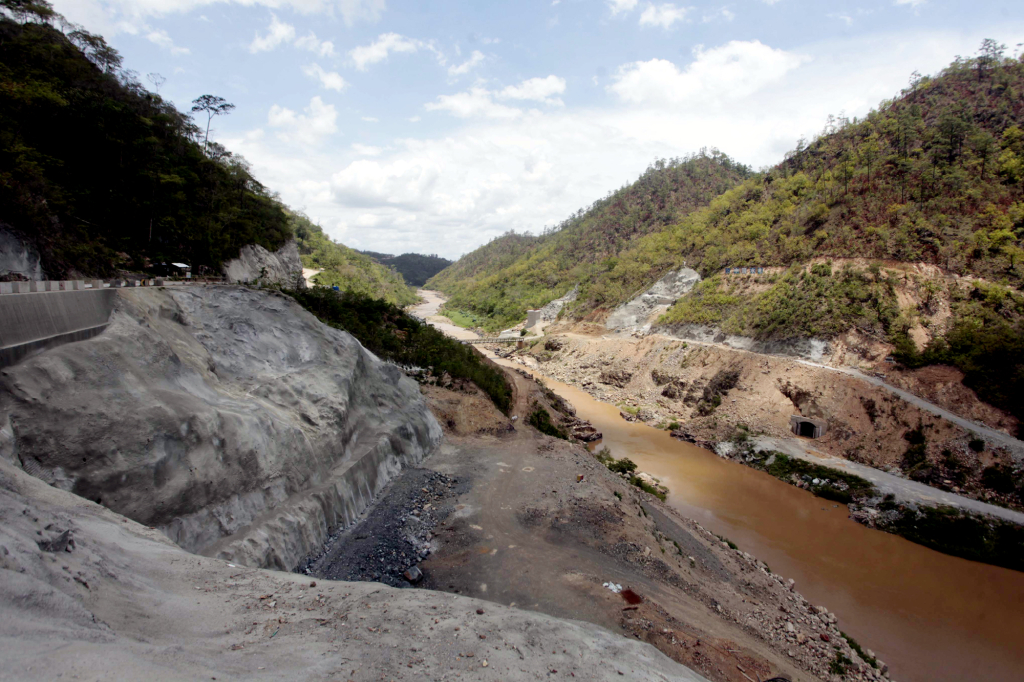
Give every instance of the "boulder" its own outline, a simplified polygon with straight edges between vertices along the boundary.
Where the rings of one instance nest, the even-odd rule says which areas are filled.
[[[632,373],[622,369],[606,369],[601,372],[599,379],[601,383],[612,385],[621,388],[625,387],[632,378]]]

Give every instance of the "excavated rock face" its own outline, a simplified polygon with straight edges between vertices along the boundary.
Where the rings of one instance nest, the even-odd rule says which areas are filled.
[[[21,240],[4,224],[0,222],[0,275],[11,275],[30,280],[43,280],[44,276],[39,256],[32,247]]]
[[[630,329],[637,330],[647,325],[654,315],[664,313],[672,303],[691,290],[701,279],[698,272],[685,267],[666,274],[649,289],[630,301],[621,305],[612,312],[606,321],[606,327],[611,330],[620,329]]]
[[[302,266],[296,242],[293,240],[288,242],[280,249],[273,253],[258,245],[247,245],[241,249],[239,257],[225,263],[223,269],[226,279],[232,283],[247,283],[278,284],[286,287],[305,288],[305,280],[302,274]]]
[[[160,527],[183,548],[255,565],[289,569],[333,528],[348,524],[404,464],[418,462],[441,438],[441,429],[421,398],[417,384],[367,351],[349,334],[325,326],[285,295],[221,286],[122,290],[106,332],[96,338],[47,351],[0,372],[0,421],[5,435],[2,453],[31,474],[90,499],[149,526]]]

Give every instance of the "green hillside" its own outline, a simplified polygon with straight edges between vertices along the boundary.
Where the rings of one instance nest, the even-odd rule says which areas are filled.
[[[509,231],[462,257],[429,280],[427,286],[443,291],[450,291],[461,283],[469,279],[486,277],[512,265],[518,259],[526,255],[537,245],[541,238],[532,235]]]
[[[521,321],[527,309],[537,307],[563,295],[580,281],[599,282],[601,275],[618,267],[617,255],[637,239],[663,230],[750,175],[750,170],[713,149],[690,157],[656,162],[634,183],[598,200],[586,212],[582,209],[552,230],[539,237],[509,233],[476,250],[430,280],[426,286],[441,290],[450,297],[445,309],[466,311],[488,317],[485,328],[496,329]]]
[[[290,213],[289,218],[295,234],[303,267],[323,270],[313,279],[316,284],[333,287],[381,300],[393,305],[406,306],[418,300],[415,294],[405,283],[401,275],[379,263],[370,257],[329,239],[322,229],[300,213]]]
[[[780,164],[724,193],[705,208],[659,232],[640,239],[620,255],[617,266],[583,283],[576,314],[614,305],[684,260],[707,276],[725,266],[787,266],[821,256],[855,257],[931,263],[956,274],[981,276],[1017,289],[1024,274],[1024,87],[1024,64],[995,53],[957,61],[935,78],[919,78],[897,99],[885,102],[863,120],[831,119],[824,133],[809,144],[802,144]]]
[[[190,117],[142,86],[134,72],[122,68],[122,59],[103,39],[76,28],[65,35],[53,25],[67,26],[45,1],[3,0],[3,7],[17,20],[0,16],[0,219],[39,250],[44,269],[50,277],[111,274],[117,267],[145,271],[151,263],[185,260],[201,272],[204,266],[217,272],[222,261],[235,257],[242,246],[254,243],[276,251],[291,235],[283,208],[251,174],[245,161],[213,143],[204,151],[203,134]]]
[[[360,251],[365,255],[370,256],[383,265],[393,269],[400,274],[408,285],[412,287],[421,287],[432,277],[453,263],[450,260],[440,257],[435,254],[426,255],[414,253],[407,253],[397,256],[367,251]]]

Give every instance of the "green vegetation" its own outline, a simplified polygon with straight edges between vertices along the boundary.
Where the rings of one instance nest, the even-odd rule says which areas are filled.
[[[835,653],[835,657],[830,663],[829,668],[829,672],[834,675],[844,677],[853,664],[851,659],[850,659],[843,653],[837,649]]]
[[[435,254],[427,255],[408,253],[397,256],[369,251],[360,251],[365,255],[392,269],[402,276],[405,282],[412,287],[422,287],[426,281],[453,263],[450,260],[440,257]]]
[[[542,237],[505,236],[460,260],[435,278],[436,286],[451,294],[453,305],[489,316],[494,328],[521,319],[525,308],[540,306],[579,284],[581,292],[565,312],[582,320],[618,305],[684,262],[709,278],[665,314],[665,324],[702,323],[763,340],[834,336],[855,328],[896,345],[896,358],[908,367],[947,363],[965,372],[965,383],[985,401],[1013,413],[1024,424],[1024,298],[1019,291],[1024,273],[1024,109],[1018,105],[1024,88],[1024,59],[1007,58],[999,44],[986,40],[976,58],[960,58],[935,77],[914,76],[910,87],[860,120],[831,117],[822,133],[809,143],[801,141],[781,164],[751,177],[730,162],[721,164],[716,184],[726,190],[713,199],[696,190],[687,197],[686,184],[721,158],[696,157],[666,168],[651,168],[637,183],[614,194]],[[953,274],[985,277],[989,283],[964,281],[951,287],[952,317],[926,349],[916,349],[908,334],[913,312],[900,310],[894,289],[897,276],[876,267],[804,265],[821,256],[932,263]],[[725,266],[773,266],[786,268],[781,274],[739,277],[718,275]],[[634,206],[660,207],[634,217]],[[582,255],[569,256],[568,242]]]
[[[430,369],[436,376],[446,372],[454,379],[468,379],[484,391],[501,411],[507,414],[511,406],[512,388],[503,372],[471,347],[454,340],[428,325],[420,323],[393,304],[352,291],[338,292],[322,286],[312,289],[287,291],[295,300],[326,324],[349,332],[366,348],[380,357],[404,365]]]
[[[895,513],[880,515],[876,523],[877,528],[899,535],[909,540],[944,553],[1024,572],[1024,527],[992,517],[984,517],[947,506],[931,507],[897,507],[891,501],[889,507],[895,507]]]
[[[862,120],[831,117],[823,133],[809,144],[803,142],[779,165],[740,184],[668,228],[644,236],[619,255],[617,264],[597,279],[583,281],[577,308],[578,313],[617,303],[684,260],[707,276],[726,266],[789,266],[819,256],[871,258],[931,262],[956,273],[980,275],[1018,286],[1024,273],[1021,238],[1024,225],[1024,110],[1015,105],[1024,89],[1024,64],[994,51],[972,59],[960,59],[934,78],[918,78],[899,98],[883,103]]]
[[[951,320],[945,333],[937,337],[921,352],[908,343],[898,344],[897,359],[910,368],[933,364],[948,364],[958,368],[965,373],[964,384],[975,391],[982,400],[1011,412],[1024,426],[1024,294],[1005,286],[980,282],[966,289],[954,288],[951,292]]]
[[[40,251],[44,270],[54,279],[73,273],[102,276],[121,268],[149,272],[161,262],[188,261],[197,273],[218,272],[222,262],[236,256],[243,245],[258,244],[275,251],[291,237],[286,214],[270,192],[254,178],[246,161],[213,142],[205,147],[203,131],[184,113],[141,85],[135,72],[122,68],[122,57],[102,39],[66,21],[46,1],[3,0],[4,15],[0,15],[0,188],[1,219]]]
[[[876,272],[847,266],[835,273],[829,264],[823,263],[808,269],[795,265],[778,277],[759,276],[763,289],[757,293],[742,293],[739,289],[745,283],[717,274],[700,282],[689,295],[677,301],[659,321],[662,325],[693,324],[715,325],[729,333],[748,336],[762,340],[780,340],[803,337],[831,337],[857,327],[876,335],[904,334],[908,325],[901,319],[893,281],[885,272]]]
[[[617,267],[617,256],[635,239],[660,230],[700,207],[750,174],[750,170],[713,149],[687,158],[655,162],[636,182],[597,201],[587,210],[581,209],[559,225],[538,237],[509,233],[467,255],[428,282],[429,287],[438,289],[449,295],[448,307],[477,313],[487,318],[483,327],[489,330],[500,329],[522,321],[528,308],[537,308],[567,293],[577,282],[594,280]]]
[[[552,422],[550,414],[545,408],[538,404],[534,404],[533,409],[527,419],[528,424],[544,434],[565,440],[569,439],[566,433],[557,425]]]
[[[877,659],[874,657],[870,657],[862,648],[856,640],[844,632],[840,631],[841,636],[846,640],[851,649],[855,651],[861,659],[873,667],[878,669]]]
[[[652,495],[664,501],[667,496],[665,491],[649,484],[634,474],[637,468],[637,464],[627,458],[616,460],[607,445],[594,453],[594,457],[614,473],[627,475],[629,483]],[[621,501],[621,495],[615,494]]]
[[[607,464],[607,468],[614,473],[625,473],[630,474],[636,471],[637,465],[631,460],[627,458],[623,458],[618,460],[614,460]]]
[[[760,469],[783,481],[792,482],[799,480],[807,484],[810,491],[820,497],[847,504],[854,500],[869,497],[876,493],[874,486],[868,481],[858,476],[827,467],[818,465],[774,451],[763,451],[756,453],[751,453],[748,462],[752,467]]]
[[[449,308],[447,306],[440,308],[439,313],[449,318],[453,324],[465,328],[476,328],[480,327],[484,324],[485,320],[481,317],[472,313],[467,313],[463,311]]]
[[[368,256],[329,239],[322,229],[300,213],[289,213],[289,219],[296,238],[303,267],[323,270],[314,279],[315,283],[329,287],[337,286],[342,290],[350,291],[376,299],[381,299],[398,306],[410,305],[416,301],[416,295],[405,284],[401,275],[378,263]]]

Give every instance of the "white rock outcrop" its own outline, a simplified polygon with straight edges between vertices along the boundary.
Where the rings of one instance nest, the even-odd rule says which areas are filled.
[[[684,267],[678,270],[667,273],[650,288],[633,299],[615,309],[606,320],[606,328],[612,330],[625,329],[638,330],[649,324],[653,316],[665,312],[672,303],[691,290],[702,278],[694,269]]]
[[[296,242],[292,239],[276,252],[271,252],[259,245],[248,245],[242,248],[238,258],[226,262],[223,266],[224,274],[229,283],[260,283],[266,285],[276,284],[286,287],[304,288],[306,283]]]
[[[394,366],[380,361],[348,334],[324,325],[284,294],[223,286],[195,287],[120,290],[108,330],[95,338],[48,350],[4,370],[0,379],[0,425],[11,431],[0,450],[25,471],[149,526],[158,527],[183,548],[252,565],[290,570],[309,552],[320,545],[332,528],[348,525],[403,466],[419,462],[441,439],[441,429],[421,397],[417,384]]]

